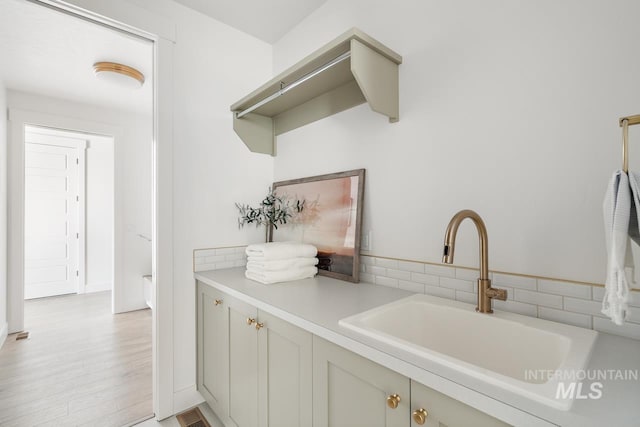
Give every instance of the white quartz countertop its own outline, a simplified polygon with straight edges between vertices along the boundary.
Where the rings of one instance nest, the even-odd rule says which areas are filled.
[[[399,289],[363,283],[355,284],[320,276],[299,281],[269,285],[264,285],[244,278],[244,267],[195,273],[195,278],[219,290],[321,337],[465,403],[514,425],[550,425],[543,422],[537,423],[524,413],[528,413],[551,423],[563,426],[605,426],[620,427],[640,425],[640,381],[628,380],[603,380],[602,398],[576,400],[570,411],[561,411],[530,400],[432,362],[412,358],[402,352],[339,326],[340,319],[408,296],[412,293]],[[599,332],[587,370],[632,370],[640,372],[640,342]]]

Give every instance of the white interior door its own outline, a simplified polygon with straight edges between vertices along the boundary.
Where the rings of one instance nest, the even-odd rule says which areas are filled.
[[[25,142],[25,273],[24,278],[26,299],[73,293],[78,292],[79,211],[78,207],[79,185],[78,167],[79,149],[74,148]]]

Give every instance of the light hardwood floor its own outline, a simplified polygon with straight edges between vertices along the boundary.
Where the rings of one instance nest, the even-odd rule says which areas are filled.
[[[115,315],[111,315],[111,296],[110,291],[90,294],[64,296],[25,301],[25,329],[31,333],[27,340],[15,341],[16,335],[10,335],[0,351],[0,426],[100,426],[119,427],[152,415],[151,310],[143,310]]]

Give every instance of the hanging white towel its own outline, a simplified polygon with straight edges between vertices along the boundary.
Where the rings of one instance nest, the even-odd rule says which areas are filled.
[[[314,277],[318,271],[316,267],[303,267],[295,270],[279,271],[268,271],[260,273],[248,270],[245,271],[245,277],[252,280],[265,284],[271,284],[299,280]]]
[[[624,266],[629,228],[631,205],[632,201],[628,175],[622,171],[617,171],[613,175],[609,183],[603,206],[605,229],[606,244],[608,255],[607,271],[605,295],[603,300],[602,313],[608,316],[616,325],[622,325],[626,313],[629,288],[626,278]]]
[[[630,209],[630,213],[629,230],[628,234],[631,239],[639,245],[640,245],[640,174],[633,172],[628,172],[628,177],[632,195],[632,199]]]
[[[271,243],[253,244],[246,247],[246,255],[249,257],[261,257],[265,260],[277,260],[294,258],[299,257],[315,257],[317,253],[317,247],[307,244],[292,242],[269,242]]]
[[[265,260],[260,257],[247,257],[247,270],[258,272],[269,271],[279,271],[304,267],[315,266],[318,262],[318,258],[314,257],[295,258],[280,260]]]

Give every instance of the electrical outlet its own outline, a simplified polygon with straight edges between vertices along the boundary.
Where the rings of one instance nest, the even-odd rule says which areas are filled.
[[[360,249],[364,251],[371,251],[371,232],[370,230],[362,234],[361,243],[361,247]]]

